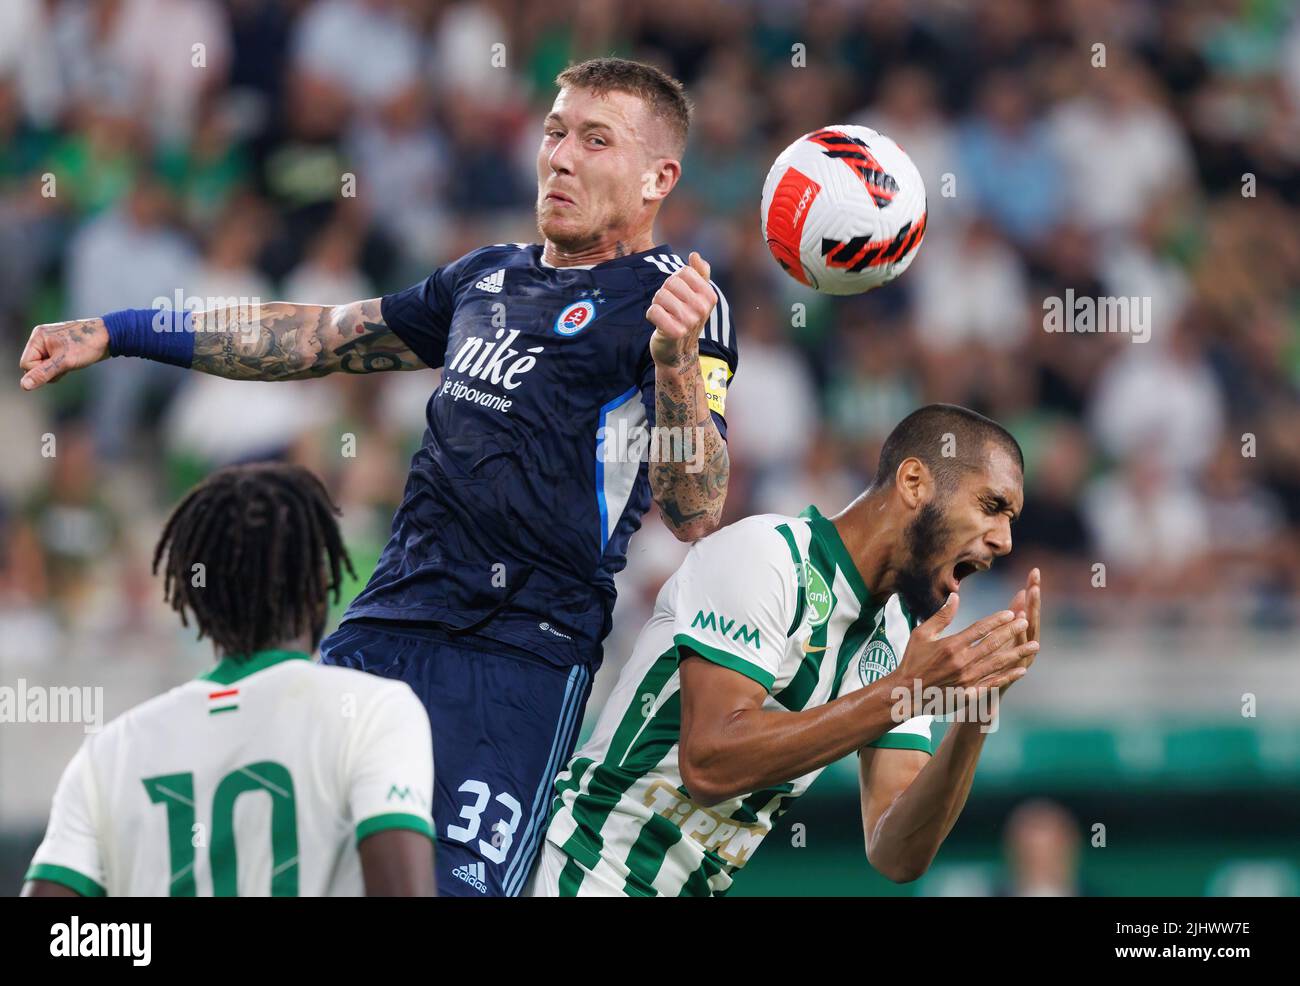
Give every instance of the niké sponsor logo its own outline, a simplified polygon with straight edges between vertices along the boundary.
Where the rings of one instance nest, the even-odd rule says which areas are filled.
[[[521,386],[523,376],[536,366],[537,354],[541,354],[545,347],[537,346],[521,350],[512,347],[521,333],[518,329],[497,329],[492,341],[477,337],[466,339],[446,366],[447,371],[461,374],[511,390]]]

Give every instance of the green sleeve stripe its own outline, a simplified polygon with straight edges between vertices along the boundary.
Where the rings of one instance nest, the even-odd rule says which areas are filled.
[[[88,876],[70,868],[57,865],[40,863],[31,865],[25,876],[25,881],[40,880],[59,884],[84,897],[106,897],[106,889]]]
[[[881,749],[891,749],[914,750],[933,755],[932,742],[929,737],[913,733],[900,733],[888,732],[866,746]]]
[[[429,820],[421,816],[403,812],[394,812],[373,816],[362,821],[356,826],[356,840],[358,844],[367,837],[381,831],[397,829],[414,830],[434,839],[435,831]]]
[[[687,634],[679,633],[674,636],[679,661],[686,656],[682,649],[687,648],[709,661],[737,672],[757,682],[770,692],[775,680],[775,675],[759,667],[746,659],[728,652],[699,642]]]
[[[803,562],[793,535],[787,524],[778,525],[777,530],[785,540],[789,549],[795,570],[798,589],[796,610],[790,626],[787,632],[787,638],[791,637],[799,627],[803,619],[805,608],[805,594],[803,590],[804,581],[803,568]]]

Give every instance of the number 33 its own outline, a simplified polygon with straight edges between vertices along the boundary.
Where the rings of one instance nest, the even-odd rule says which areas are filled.
[[[449,825],[445,831],[449,838],[466,844],[479,833],[481,816],[491,796],[490,790],[486,783],[471,779],[462,783],[457,791],[474,795],[474,802],[461,806],[460,817],[465,821],[465,825]],[[507,808],[511,814],[509,821],[502,819],[495,826],[496,834],[491,841],[480,839],[478,845],[485,858],[494,863],[499,864],[505,861],[522,814],[520,803],[509,793],[499,792],[494,799]]]

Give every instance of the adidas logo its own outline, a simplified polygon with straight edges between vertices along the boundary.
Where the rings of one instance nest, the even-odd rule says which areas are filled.
[[[475,288],[494,294],[502,292],[504,284],[505,269],[503,268],[488,276],[480,280],[475,284]]]
[[[468,884],[482,894],[487,894],[485,879],[485,868],[482,860],[474,863],[459,866],[452,871],[452,876]],[[497,273],[503,276],[504,270]]]

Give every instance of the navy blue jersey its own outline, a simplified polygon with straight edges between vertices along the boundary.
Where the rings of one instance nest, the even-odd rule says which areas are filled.
[[[599,662],[615,599],[614,575],[624,567],[629,541],[651,501],[643,439],[654,417],[654,366],[648,347],[653,328],[644,315],[656,290],[684,261],[666,245],[583,269],[543,266],[540,245],[512,244],[481,248],[438,270],[423,282],[382,299],[383,320],[425,364],[444,368],[441,382],[426,406],[427,430],[414,458],[392,534],[372,577],[343,617],[431,623],[454,633],[473,633],[510,643],[560,665]],[[720,299],[701,334],[700,351],[715,420],[725,438],[724,391],[737,363],[736,338],[726,299]]]

